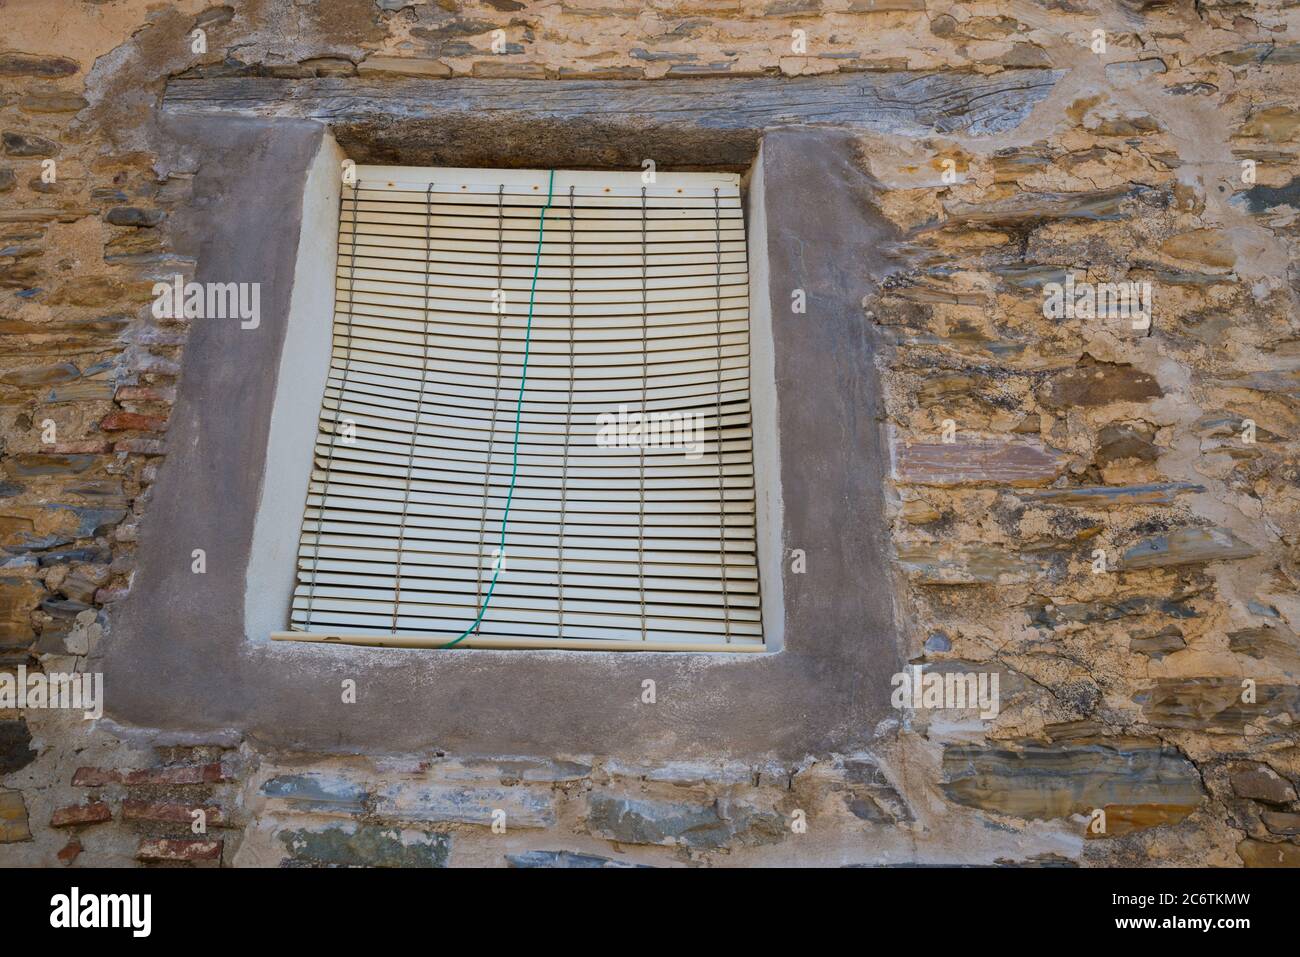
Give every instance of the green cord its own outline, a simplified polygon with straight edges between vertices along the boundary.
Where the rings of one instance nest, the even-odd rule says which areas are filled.
[[[539,218],[539,236],[530,291],[526,329],[525,348],[517,407],[512,457],[512,474],[501,526],[501,534],[496,567],[486,595],[474,622],[456,638],[441,648],[451,648],[471,634],[481,623],[490,602],[499,576],[505,553],[506,527],[518,475],[518,450],[523,398],[526,381],[530,350],[531,330],[544,235],[545,216],[551,205],[553,197],[554,170],[551,170],[548,185],[548,196]],[[495,426],[495,410],[494,406],[493,429]],[[492,468],[490,460],[486,467]]]

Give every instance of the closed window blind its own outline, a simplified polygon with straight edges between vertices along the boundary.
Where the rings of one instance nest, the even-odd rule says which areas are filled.
[[[461,646],[762,651],[749,384],[749,325],[746,244],[738,176],[660,173],[651,185],[638,173],[555,172],[539,250],[548,172],[361,166],[341,197],[333,347],[299,548],[289,638],[439,647],[471,628]]]

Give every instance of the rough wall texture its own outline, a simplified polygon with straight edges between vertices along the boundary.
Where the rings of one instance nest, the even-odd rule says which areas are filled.
[[[332,0],[232,4],[10,0],[0,54],[0,465],[0,666],[92,671],[102,643],[113,642],[113,604],[130,591],[138,527],[169,444],[168,420],[187,334],[184,322],[152,318],[153,279],[193,268],[198,251],[177,252],[167,217],[188,201],[196,161],[164,134],[159,112],[169,78],[238,77],[385,82],[411,76],[532,79],[542,100],[569,81],[912,71],[1061,75],[1021,123],[987,135],[862,133],[861,166],[881,184],[881,211],[898,226],[897,272],[862,312],[887,344],[877,357],[892,451],[889,503],[903,658],[933,668],[999,673],[1001,714],[910,709],[862,734],[862,750],[776,764],[748,754],[643,766],[634,755],[285,755],[233,731],[196,740],[41,710],[0,712],[0,863],[587,866],[786,863],[980,863],[1300,865],[1300,759],[1293,722],[1300,699],[1300,331],[1296,317],[1298,7],[1283,0],[1016,0],[997,4],[933,0],[573,0],[569,2]],[[1045,319],[1044,287],[1069,275],[1083,282],[1150,282],[1155,315],[1149,332],[1112,319]],[[192,52],[194,28],[206,31],[207,53]],[[792,49],[793,30],[806,30],[807,54]],[[192,830],[193,810],[205,810],[207,833]]]

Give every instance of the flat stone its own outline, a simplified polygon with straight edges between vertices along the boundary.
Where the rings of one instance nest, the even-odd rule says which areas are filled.
[[[1236,770],[1230,776],[1230,783],[1234,794],[1240,797],[1276,805],[1285,805],[1298,799],[1296,790],[1288,781],[1267,765],[1257,764]]]
[[[545,868],[568,869],[616,868],[648,867],[628,862],[622,862],[599,856],[566,851],[533,850],[517,854],[507,855],[506,860],[511,868]]]
[[[108,527],[118,524],[126,516],[126,509],[119,508],[90,507],[53,505],[53,509],[64,510],[72,515],[76,522],[75,534],[77,538],[93,537],[103,533]]]
[[[1104,833],[1094,833],[1091,828],[1085,828],[1084,837],[1090,840],[1113,838],[1156,827],[1176,824],[1182,821],[1196,809],[1196,805],[1148,804],[1133,805],[1109,805],[1104,808],[1106,827]]]
[[[300,61],[299,65],[310,70],[317,76],[325,77],[358,75],[358,68],[351,60],[340,57],[316,57]]]
[[[1135,137],[1161,131],[1162,127],[1156,119],[1148,113],[1140,111],[1126,111],[1110,110],[1103,114],[1095,114],[1087,117],[1082,125],[1088,131],[1098,136],[1121,137]]]
[[[1285,624],[1280,623],[1275,626],[1256,627],[1233,631],[1228,634],[1229,647],[1234,653],[1242,654],[1259,661],[1266,662],[1284,673],[1293,676],[1300,675],[1300,638]]]
[[[926,10],[925,0],[851,0],[845,12],[853,14],[865,14],[885,12],[922,12]]]
[[[513,63],[494,60],[475,61],[471,69],[471,75],[476,78],[493,79],[532,80],[544,79],[548,76],[546,69],[542,64],[528,63]]]
[[[453,72],[448,65],[437,59],[382,56],[371,56],[356,66],[356,73],[362,77],[388,75],[436,77],[449,77]]]
[[[379,792],[374,811],[379,817],[418,822],[451,822],[489,826],[493,824],[495,810],[504,811],[506,828],[550,828],[555,822],[553,800],[548,792],[535,791],[524,788],[460,787],[453,785],[430,785],[402,783]]]
[[[644,78],[645,72],[643,68],[628,66],[611,66],[607,67],[597,67],[589,69],[577,69],[566,67],[561,67],[557,75],[559,79],[570,80],[637,80]]]
[[[1036,490],[1016,493],[1017,497],[1024,501],[1061,505],[1075,505],[1099,508],[1138,505],[1172,505],[1179,494],[1205,492],[1204,486],[1191,483],[1179,482],[1113,486],[1085,486],[1073,488]]]
[[[587,778],[592,770],[590,765],[582,762],[559,760],[540,760],[528,758],[501,758],[490,760],[471,759],[464,762],[465,771],[490,774],[503,783],[574,783]]]
[[[995,152],[992,159],[994,182],[1001,183],[1018,182],[1028,175],[1041,172],[1051,166],[1053,157],[1050,153],[1039,148],[1028,148],[1008,147]],[[1056,266],[1041,264],[1017,264],[1011,267],[995,267],[1000,273],[1004,268],[1012,270],[1025,270],[1035,280],[1027,284],[1036,287],[1047,281],[1064,282],[1066,269]]]
[[[1067,409],[1079,406],[1090,407],[1105,405],[1114,402],[1140,402],[1164,395],[1154,377],[1131,366],[1093,360],[1085,355],[1085,360],[1076,367],[1054,374],[1038,392],[1039,401],[1046,407],[1054,409]]]
[[[976,440],[947,443],[905,443],[897,439],[891,444],[894,481],[906,484],[945,486],[990,484],[1021,486],[1045,485],[1055,480],[1067,466],[1070,457],[1045,446],[1037,440],[1025,438],[1012,441]]]
[[[30,840],[32,836],[30,830],[26,808],[22,793],[18,791],[0,791],[0,844],[21,842]]]
[[[1031,619],[1035,624],[1052,628],[1071,623],[1093,623],[1113,621],[1128,617],[1158,614],[1180,620],[1198,617],[1198,612],[1187,603],[1195,596],[1195,592],[1165,596],[1136,596],[1111,602],[1093,602],[1059,603],[1043,601],[1035,605],[1030,605]]]
[[[683,787],[700,787],[709,785],[724,787],[751,783],[756,770],[753,765],[738,761],[678,761],[660,765],[650,766],[628,763],[613,759],[604,764],[605,771],[612,776],[663,783]]]
[[[363,812],[368,793],[364,786],[342,777],[315,772],[307,772],[300,774],[286,774],[276,776],[264,782],[259,791],[263,795],[289,806],[296,810],[348,815],[357,814]]]
[[[1230,240],[1220,229],[1199,229],[1176,235],[1164,241],[1158,249],[1161,253],[1172,258],[1194,263],[1200,266],[1224,271],[1229,270],[1235,265],[1236,255]]]
[[[1142,636],[1135,636],[1130,639],[1130,651],[1157,657],[1184,649],[1186,645],[1185,639],[1180,629],[1175,626],[1171,625],[1153,634]]]
[[[231,21],[234,15],[234,9],[228,5],[217,5],[208,8],[199,14],[193,22],[193,28],[210,29],[217,26],[223,25]]]
[[[632,799],[598,793],[590,796],[588,805],[587,830],[594,835],[622,843],[709,848],[773,844],[782,841],[787,831],[786,822],[781,815],[756,809],[744,804],[731,804],[723,809],[720,802],[704,804]]]
[[[935,585],[1010,584],[1033,582],[1045,578],[1050,563],[1040,556],[1026,556],[1007,547],[988,545],[951,546],[936,544],[898,546],[896,556],[897,562],[915,583]]]
[[[46,594],[45,588],[39,580],[15,576],[0,577],[0,645],[25,647],[34,636],[31,621],[31,613]]]
[[[1261,819],[1267,829],[1273,833],[1288,836],[1300,836],[1300,813],[1290,812],[1264,811],[1261,815]]]
[[[0,136],[4,150],[8,155],[24,157],[32,156],[47,157],[57,155],[59,148],[58,144],[46,138],[32,134],[24,134],[12,131],[4,131]]]
[[[53,222],[69,223],[97,213],[96,209],[90,207],[69,206],[65,207],[31,207],[19,209],[0,209],[0,224],[7,223],[42,224]]]
[[[88,101],[79,94],[54,89],[29,91],[18,102],[19,109],[27,113],[48,114],[77,112],[88,105]]]
[[[422,868],[446,866],[451,847],[451,836],[445,833],[368,825],[329,827],[321,830],[295,829],[281,831],[278,835],[288,854],[286,866],[309,867],[403,867]]]
[[[1154,57],[1130,61],[1125,61],[1110,63],[1105,66],[1105,71],[1108,79],[1117,84],[1125,86],[1148,80],[1152,77],[1167,72],[1166,64],[1162,59]]]
[[[161,223],[165,217],[163,210],[125,206],[111,208],[104,218],[110,225],[121,226],[151,228],[155,227]]]
[[[1193,528],[1180,529],[1148,538],[1126,550],[1121,558],[1120,569],[1125,571],[1178,566],[1182,565],[1243,559],[1258,555],[1257,549],[1240,539],[1227,528]]]
[[[1262,139],[1270,143],[1278,144],[1290,142],[1300,130],[1300,112],[1287,106],[1271,106],[1251,112],[1238,131],[1238,135],[1245,138]]]
[[[468,17],[455,18],[434,26],[419,26],[412,29],[411,34],[421,39],[433,41],[479,36],[488,33],[498,25],[490,21],[473,19]]]
[[[96,591],[110,580],[111,575],[108,565],[83,565],[76,568],[64,578],[58,587],[58,592],[71,599],[86,602],[91,602]],[[93,610],[88,610],[84,614],[89,614],[93,617]]]
[[[0,53],[0,76],[26,76],[54,78],[68,76],[79,72],[79,66],[76,61],[68,58],[55,56],[44,56],[19,52]]]
[[[32,366],[28,368],[11,370],[0,374],[0,384],[24,388],[48,386],[69,381],[78,378],[81,373],[77,366],[70,362],[59,362],[50,364]]]
[[[1300,845],[1289,843],[1270,843],[1248,839],[1238,844],[1236,849],[1245,866],[1249,868],[1300,868]]]
[[[1135,205],[1167,205],[1167,197],[1154,188],[1140,186],[1132,188],[1125,187],[1069,193],[1035,192],[1022,191],[1003,199],[976,203],[954,201],[943,204],[946,215],[945,225],[966,225],[1013,226],[1045,220],[1065,220],[1108,221],[1130,217]]]
[[[23,290],[29,290],[37,285],[40,275],[39,270],[33,265],[17,263],[0,267],[0,288],[7,288]]]
[[[764,8],[763,17],[781,17],[811,15],[819,13],[822,8],[821,0],[773,0]]]
[[[1162,451],[1152,440],[1154,432],[1125,425],[1106,426],[1098,432],[1095,460],[1098,465],[1103,467],[1120,462],[1156,462]]]
[[[1246,389],[1261,392],[1278,392],[1300,397],[1300,369],[1280,369],[1278,370],[1263,370],[1233,379],[1214,379],[1212,384],[1228,388]]]
[[[1242,702],[1243,686],[1240,678],[1201,677],[1159,679],[1149,688],[1136,694],[1133,699],[1142,709],[1142,721],[1155,727],[1174,728],[1212,733],[1240,733],[1251,723],[1300,713],[1300,686],[1256,682],[1254,703]]]
[[[1050,745],[1028,740],[1017,747],[989,747],[981,745],[956,745],[945,748],[942,763],[944,793],[959,804],[1026,819],[1053,819],[1088,813],[1097,808],[1144,805],[1182,809],[1199,805],[1204,797],[1199,773],[1180,752],[1149,739],[1097,739]]]
[[[68,544],[79,538],[92,537],[99,529],[116,524],[127,514],[125,508],[95,508],[57,504],[44,505],[11,506],[0,514],[0,547],[7,547],[12,551],[23,550],[30,551],[47,549]]]

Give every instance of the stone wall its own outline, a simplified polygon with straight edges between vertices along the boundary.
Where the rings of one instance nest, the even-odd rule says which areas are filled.
[[[896,73],[1031,76],[1051,89],[1013,129],[959,134],[862,131],[861,166],[879,183],[879,209],[897,228],[893,274],[862,317],[886,345],[877,356],[891,453],[888,515],[903,658],[931,670],[998,673],[1000,714],[915,709],[861,732],[859,750],[787,760],[727,753],[643,766],[634,754],[298,754],[271,750],[241,732],[163,735],[63,711],[0,711],[0,864],[619,866],[623,865],[942,863],[1300,865],[1300,757],[1293,725],[1300,697],[1300,334],[1296,314],[1298,8],[1284,0],[1013,0],[996,4],[939,0],[481,0],[302,0],[237,4],[20,0],[7,6],[0,69],[0,667],[90,672],[113,634],[113,605],[131,592],[138,529],[168,449],[188,439],[167,430],[187,336],[186,322],[152,317],[153,280],[193,269],[203,249],[178,249],[168,217],[187,205],[197,160],[164,134],[159,116],[168,81],[204,78],[511,78],[535,81],[540,102],[570,81]],[[1081,283],[1150,282],[1154,314],[1149,330],[1115,319],[1045,318],[1045,292],[1070,274]],[[204,30],[207,52],[193,52],[192,30]]]

